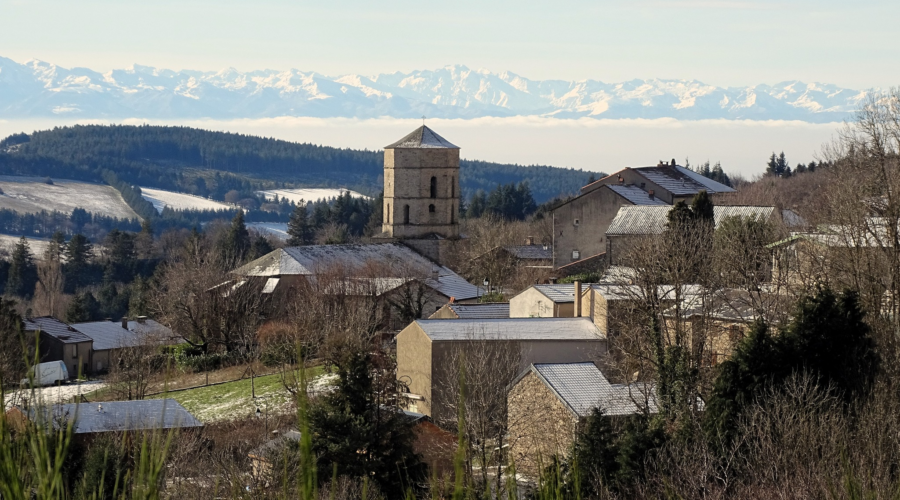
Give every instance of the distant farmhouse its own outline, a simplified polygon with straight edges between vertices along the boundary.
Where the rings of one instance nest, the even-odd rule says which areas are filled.
[[[714,201],[719,201],[720,195],[734,192],[734,189],[705,177],[684,167],[676,165],[674,161],[670,164],[660,162],[657,166],[626,168],[583,187],[580,195],[555,208],[552,215],[553,225],[553,264],[556,269],[588,258],[596,258],[607,251],[607,230],[621,207],[632,206],[658,207],[665,210],[680,201],[689,201],[702,190],[712,195]]]

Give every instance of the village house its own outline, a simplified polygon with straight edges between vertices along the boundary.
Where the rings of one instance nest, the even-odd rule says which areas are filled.
[[[496,365],[490,383],[503,388],[522,370],[534,362],[559,362],[590,361],[602,359],[606,353],[605,336],[587,318],[540,318],[518,319],[502,319],[416,320],[397,335],[397,379],[409,390],[404,395],[407,409],[428,415],[438,425],[456,417],[452,405],[457,399],[453,384],[458,380],[459,360],[462,355],[472,362],[480,357],[490,357],[484,362]]]
[[[101,321],[74,323],[69,326],[92,341],[92,349],[90,357],[90,367],[92,372],[101,372],[109,370],[111,363],[115,361],[118,350],[128,348],[172,345],[183,343],[184,339],[176,334],[170,329],[151,319],[141,318],[134,320],[128,320],[124,318],[119,322]]]
[[[27,319],[23,322],[26,332],[32,332],[39,335],[39,354],[41,362],[61,361],[66,365],[70,378],[76,378],[81,374],[91,373],[92,347],[93,340],[89,337],[57,319],[48,316]]]
[[[735,192],[732,188],[707,178],[686,168],[676,165],[674,161],[670,164],[660,163],[655,166],[626,168],[582,187],[580,195],[554,208],[552,215],[553,229],[553,267],[557,268],[593,257],[595,262],[602,265],[604,260],[596,257],[607,251],[607,230],[621,207],[630,206],[647,206],[670,207],[679,201],[688,201],[702,191],[707,191],[716,201],[723,194]]]
[[[531,286],[510,299],[510,317],[515,318],[571,318],[577,316],[576,312],[581,308],[576,306],[576,298],[581,296],[576,293],[576,284],[571,284],[543,284]]]
[[[619,209],[606,231],[606,258],[608,265],[613,266],[626,264],[624,260],[635,243],[648,236],[663,234],[667,227],[668,217],[671,207],[667,206],[626,206]],[[774,207],[752,206],[714,206],[714,220],[716,229],[726,219],[731,217],[752,218],[776,223],[780,222],[780,214]]]
[[[595,408],[599,408],[607,418],[617,418],[639,413],[657,413],[657,407],[653,387],[646,384],[611,384],[596,365],[590,362],[566,362],[562,363],[533,363],[514,380],[507,396],[508,422],[511,461],[516,464],[517,472],[534,475],[540,472],[540,465],[547,466],[554,456],[564,457],[571,451],[576,435],[585,419],[591,415]]]
[[[502,319],[510,317],[510,307],[509,303],[484,303],[462,304],[454,302],[450,302],[439,309],[435,313],[428,317],[428,319]]]

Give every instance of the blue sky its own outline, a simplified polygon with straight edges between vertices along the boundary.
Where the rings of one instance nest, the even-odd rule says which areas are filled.
[[[0,0],[0,55],[19,61],[35,58],[69,67],[82,66],[102,71],[135,63],[174,69],[216,70],[232,66],[240,70],[297,68],[332,75],[351,73],[371,74],[460,64],[497,71],[508,70],[533,79],[596,79],[611,82],[640,78],[693,78],[713,85],[736,86],[792,80],[827,82],[853,88],[900,86],[900,45],[894,24],[900,17],[900,1],[674,1],[592,2],[463,1],[445,2],[401,1],[210,1]]]

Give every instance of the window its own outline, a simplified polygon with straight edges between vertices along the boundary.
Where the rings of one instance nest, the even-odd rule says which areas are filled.
[[[451,198],[455,198],[456,197],[455,190],[455,177],[451,177]]]
[[[580,222],[580,220],[578,219],[574,219],[574,226],[579,226]]]
[[[410,209],[409,205],[404,205],[404,209],[403,222],[405,224],[409,224],[410,222]]]
[[[387,205],[386,218],[386,223],[389,224],[390,224],[391,206],[390,204]]]
[[[450,215],[450,223],[453,224],[455,223],[455,207],[453,206],[451,206]]]
[[[429,213],[435,213],[436,209],[434,204],[430,204],[428,208]]]
[[[437,180],[435,176],[432,176],[430,182],[430,198],[436,198],[437,196]]]
[[[573,250],[572,253],[572,259],[575,260],[580,259],[580,251],[578,250]]]
[[[71,356],[74,358],[76,358],[78,354],[77,353],[77,344],[71,344]]]

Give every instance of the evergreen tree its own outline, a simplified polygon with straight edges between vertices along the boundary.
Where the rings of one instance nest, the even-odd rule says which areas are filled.
[[[768,175],[775,176],[779,176],[780,174],[778,166],[778,159],[775,153],[773,151],[767,163],[766,174]]]
[[[790,177],[790,168],[783,150],[778,157],[776,163],[776,175],[786,177]]]
[[[6,292],[24,298],[30,298],[34,292],[37,279],[37,269],[26,238],[22,236],[13,251],[10,261],[9,275],[6,288]]]
[[[479,218],[484,214],[487,203],[487,196],[483,190],[478,190],[473,196],[466,211],[466,218]]]
[[[66,323],[77,323],[81,322],[92,321],[100,317],[100,307],[98,302],[90,292],[75,294],[68,306],[66,313]]]
[[[25,344],[24,329],[21,318],[15,309],[16,301],[0,298],[0,384],[5,386],[13,382],[17,383],[24,376],[26,356],[31,361],[31,355],[23,351],[23,347],[27,348],[32,347]]]
[[[63,268],[66,290],[69,292],[73,292],[86,285],[88,280],[89,262],[92,252],[92,247],[88,239],[83,234],[75,234],[69,241],[64,250],[66,262]]]
[[[253,240],[248,255],[248,260],[253,260],[272,252],[274,249],[268,239],[262,235],[257,235]]]
[[[239,210],[232,220],[231,226],[224,237],[220,242],[220,249],[222,257],[228,261],[241,261],[249,252],[251,243],[250,236],[245,224],[244,215],[243,210]]]
[[[323,479],[332,477],[332,467],[336,466],[338,475],[356,478],[369,478],[378,483],[380,490],[389,498],[402,498],[407,488],[413,487],[424,478],[424,467],[413,449],[414,434],[412,425],[403,412],[395,408],[379,405],[374,388],[370,355],[366,351],[348,355],[338,368],[339,382],[334,391],[322,397],[322,402],[310,410],[310,423],[313,439],[313,448],[317,456],[320,469],[318,476]]]
[[[305,202],[300,200],[293,212],[288,223],[287,232],[289,236],[287,243],[288,246],[299,246],[311,244],[313,231],[308,218],[308,214]]]
[[[714,222],[714,208],[712,200],[707,191],[702,190],[692,199],[691,211],[692,217],[696,220],[710,223]]]

